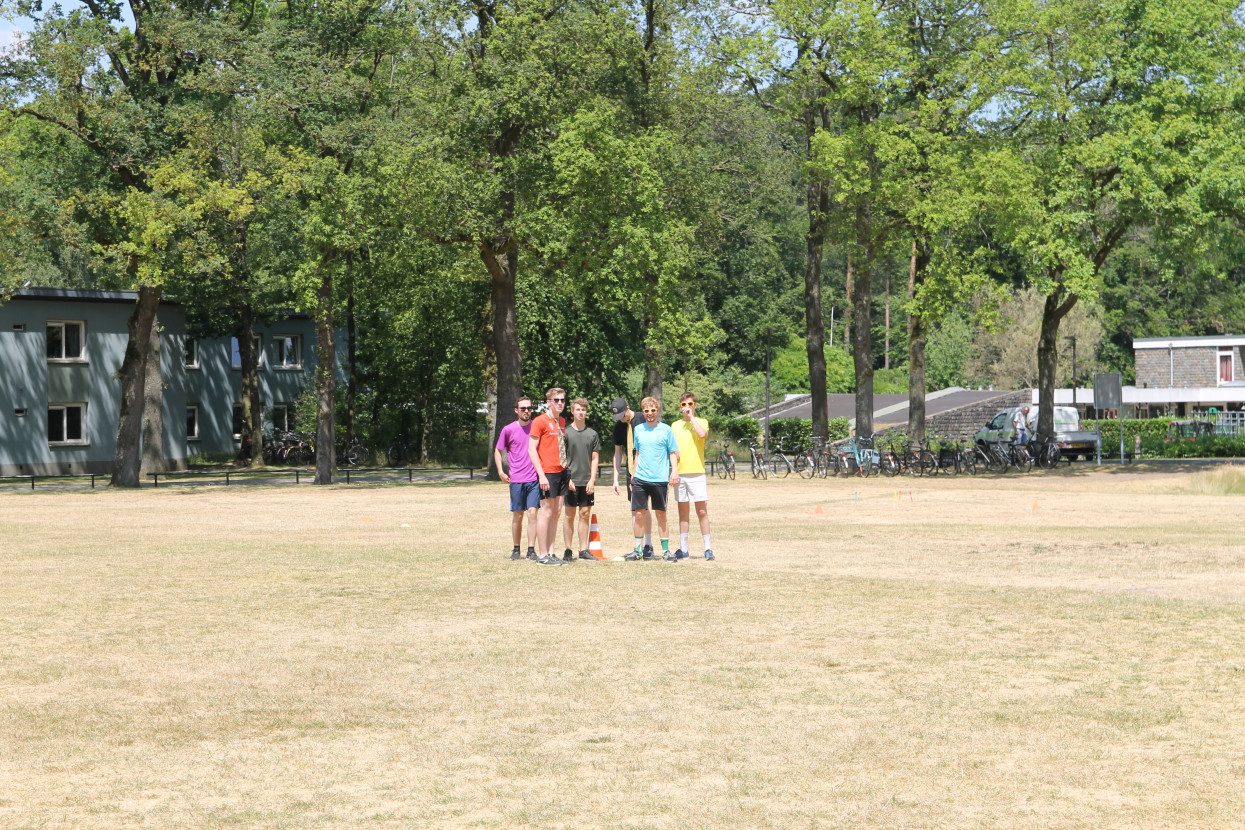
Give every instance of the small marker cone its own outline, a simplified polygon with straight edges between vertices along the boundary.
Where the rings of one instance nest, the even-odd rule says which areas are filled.
[[[1035,500],[1032,508],[1033,512],[1038,510],[1038,503],[1036,499]]]
[[[824,514],[824,512],[823,508],[821,504],[818,504],[815,509],[814,512],[816,514]]]
[[[588,549],[589,553],[596,559],[601,560],[605,559],[603,552],[597,517],[595,513],[592,513],[590,521],[590,527]]]

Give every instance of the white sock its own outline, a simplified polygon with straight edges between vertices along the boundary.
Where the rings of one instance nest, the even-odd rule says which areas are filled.
[[[652,536],[650,532],[644,536],[644,544],[651,547],[652,543]]]
[[[689,533],[681,533],[680,536],[680,550],[686,551]]]
[[[710,535],[708,534],[703,535],[704,547],[707,550],[711,550]]]

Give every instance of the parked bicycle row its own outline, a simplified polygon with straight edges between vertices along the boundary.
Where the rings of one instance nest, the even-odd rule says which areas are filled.
[[[805,478],[841,476],[899,475],[924,476],[974,474],[980,471],[1003,473],[1012,470],[1028,473],[1036,466],[1045,469],[1053,468],[1061,458],[1059,445],[1047,436],[1024,444],[1013,441],[976,442],[967,434],[956,437],[929,435],[923,442],[909,442],[903,433],[875,433],[868,438],[852,438],[836,444],[821,444],[789,451],[780,439],[767,458],[760,442],[749,445],[751,475],[754,479],[784,478],[792,474]],[[734,479],[737,465],[734,453],[726,442],[718,442],[721,448],[714,467],[719,478]]]

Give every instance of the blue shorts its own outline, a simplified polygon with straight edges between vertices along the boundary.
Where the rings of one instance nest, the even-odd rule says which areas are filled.
[[[539,481],[530,482],[516,483],[512,482],[510,486],[511,512],[521,512],[530,508],[539,508],[540,504]]]

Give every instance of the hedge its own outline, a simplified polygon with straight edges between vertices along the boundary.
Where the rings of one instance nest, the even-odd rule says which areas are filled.
[[[1190,441],[1185,440],[1164,443],[1170,418],[1151,418],[1146,419],[1106,420],[1082,420],[1082,429],[1089,430],[1100,429],[1102,436],[1102,452],[1105,458],[1115,456],[1119,451],[1120,423],[1124,424],[1125,452],[1134,453],[1136,437],[1141,436],[1142,458],[1184,458],[1245,457],[1245,438],[1218,436]]]
[[[736,417],[708,416],[711,435],[720,438],[725,438],[738,445],[745,446],[762,436],[763,428],[760,420],[746,416]],[[812,428],[811,419],[775,418],[771,423],[771,441],[776,445],[779,440],[784,440],[787,449],[796,449],[808,446],[811,442]],[[849,438],[849,421],[845,418],[830,418],[828,424],[829,437],[832,442]]]

